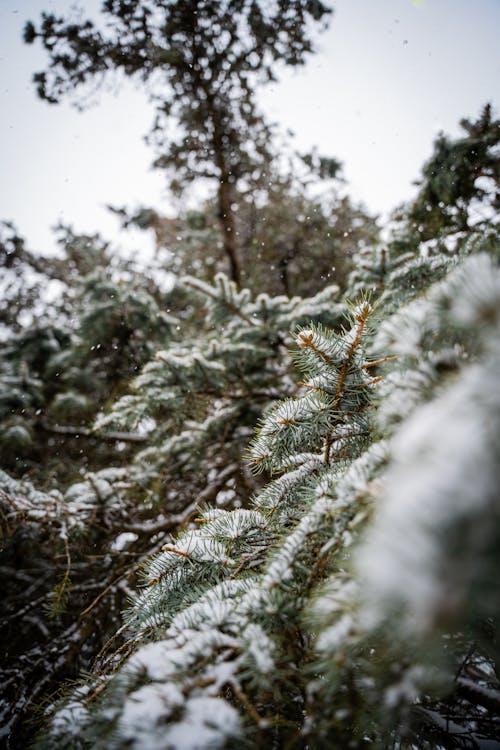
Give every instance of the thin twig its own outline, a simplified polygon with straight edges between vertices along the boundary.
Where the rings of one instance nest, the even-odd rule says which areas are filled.
[[[41,419],[38,423],[44,430],[55,434],[81,436],[95,438],[101,440],[114,442],[119,441],[135,443],[143,443],[147,441],[149,436],[138,433],[133,433],[122,431],[118,431],[98,432],[92,429],[82,426],[51,424]]]
[[[106,594],[109,590],[121,580],[129,575],[130,571],[127,570],[126,572],[122,574],[111,582],[92,602],[88,607],[79,614],[79,618],[86,616],[99,602]]]

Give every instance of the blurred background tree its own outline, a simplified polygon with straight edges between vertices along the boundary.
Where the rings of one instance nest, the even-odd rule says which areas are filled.
[[[28,44],[39,38],[51,61],[46,71],[35,74],[34,79],[39,97],[54,104],[68,96],[79,106],[85,106],[85,95],[90,83],[100,85],[110,75],[120,74],[147,85],[150,97],[156,108],[156,118],[149,137],[158,154],[154,165],[170,172],[170,189],[179,194],[200,177],[217,185],[217,215],[221,228],[223,246],[232,279],[239,282],[241,266],[233,205],[240,188],[266,173],[270,159],[271,128],[257,108],[254,94],[258,86],[275,80],[276,65],[301,66],[313,49],[312,39],[315,28],[325,28],[332,9],[319,0],[281,0],[275,4],[250,0],[144,0],[140,3],[127,0],[104,0],[100,28],[92,20],[68,19],[44,12],[39,26],[28,22],[23,37]]]
[[[70,227],[59,226],[58,231],[60,253],[56,256],[42,256],[29,251],[13,226],[5,224],[0,249],[0,262],[4,266],[6,293],[2,306],[3,339],[0,343],[0,419],[3,428],[0,437],[0,453],[4,467],[19,475],[35,472],[42,484],[50,479],[64,483],[90,464],[95,468],[108,462],[113,448],[89,433],[88,425],[105,402],[120,393],[157,347],[165,345],[175,333],[176,319],[164,311],[169,305],[169,297],[160,275],[150,278],[134,263],[116,253],[97,235],[76,235]]]
[[[336,182],[321,182],[307,170],[306,177],[300,173],[295,157],[287,171],[279,170],[277,165],[271,166],[265,182],[240,195],[233,206],[236,232],[240,245],[241,273],[242,284],[252,290],[276,294],[308,296],[315,294],[326,284],[334,282],[344,287],[356,253],[378,241],[380,230],[375,217],[370,216],[362,206],[355,204]],[[225,266],[225,255],[217,217],[217,202],[209,199],[196,210],[186,210],[174,218],[162,216],[155,210],[144,207],[132,209],[112,208],[124,227],[134,226],[154,232],[156,251],[162,265],[177,274],[188,273],[208,281]]]
[[[403,252],[430,241],[431,245],[440,242],[450,250],[471,241],[471,234],[488,232],[493,238],[498,230],[500,202],[500,120],[494,116],[491,104],[486,103],[476,120],[462,119],[460,125],[464,135],[456,139],[441,133],[435,141],[432,155],[422,168],[422,177],[416,184],[419,189],[415,199],[395,212],[395,218],[400,227],[395,233],[393,246]]]

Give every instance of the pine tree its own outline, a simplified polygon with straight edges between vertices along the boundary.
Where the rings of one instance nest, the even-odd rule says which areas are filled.
[[[112,261],[106,243],[64,230],[64,258],[43,261],[28,251],[12,227],[7,227],[1,246],[3,267],[22,271],[20,288],[10,287],[9,296],[22,318],[2,312],[6,335],[0,346],[2,461],[8,472],[0,471],[2,640],[10,644],[1,668],[3,725],[12,745],[26,746],[34,734],[27,720],[35,706],[43,705],[43,727],[34,746],[54,750],[154,748],[401,748],[497,747],[500,728],[498,621],[500,357],[500,240],[493,217],[457,233],[445,218],[422,243],[404,221],[386,246],[359,247],[344,290],[332,284],[310,298],[273,297],[241,289],[221,273],[211,283],[191,277],[162,282],[157,267],[142,271],[128,261]],[[50,278],[65,290],[59,301],[44,305],[37,293]]]
[[[309,168],[298,177],[299,159],[290,157],[293,165],[289,172],[281,173],[275,162],[269,165],[265,180],[257,181],[243,193],[235,197],[235,230],[240,244],[241,278],[243,285],[256,293],[265,292],[271,295],[312,296],[333,280],[343,288],[355,255],[362,248],[371,247],[378,241],[379,229],[375,219],[341,192],[338,185],[318,182]],[[164,259],[164,265],[180,275],[187,273],[209,282],[225,267],[225,258],[218,223],[216,201],[209,200],[196,211],[186,210],[174,218],[162,216],[155,210],[141,207],[130,210],[112,207],[125,228],[132,226],[154,231],[157,255]]]
[[[22,473],[37,465],[45,465],[46,474],[65,472],[59,454],[63,451],[73,462],[80,453],[84,466],[106,465],[110,453],[98,458],[98,443],[86,428],[101,405],[136,373],[157,347],[173,338],[177,320],[159,307],[169,301],[159,282],[152,281],[133,262],[112,257],[108,244],[97,236],[77,236],[68,228],[60,228],[59,242],[63,257],[38,257],[26,249],[22,239],[16,235],[9,240],[18,250],[10,252],[10,244],[5,244],[6,267],[10,272],[10,309],[17,313],[12,318],[5,316],[4,340],[0,344],[1,359],[0,370],[0,422],[2,426],[0,449],[4,467]],[[71,444],[71,435],[78,435],[78,441]]]
[[[34,323],[12,333],[3,344],[2,464],[19,478],[0,473],[2,528],[3,634],[11,645],[1,670],[6,709],[5,722],[17,742],[24,742],[30,731],[25,721],[35,704],[63,680],[90,666],[104,644],[120,627],[120,614],[141,563],[162,546],[163,535],[189,521],[199,504],[216,501],[220,507],[244,504],[258,483],[245,466],[241,456],[263,407],[294,389],[287,346],[290,327],[314,319],[336,325],[346,310],[336,299],[339,288],[333,285],[310,299],[250,295],[221,274],[213,286],[189,279],[164,293],[126,262],[99,269],[91,248],[107,262],[106,247],[65,232],[66,261],[58,267],[67,289],[60,306],[59,327]],[[135,371],[139,371],[132,390],[104,411],[112,395],[119,396]],[[19,580],[37,595],[19,606]],[[23,658],[23,680],[18,681],[16,662]],[[155,348],[155,357],[140,370],[139,366]],[[160,311],[155,301],[172,306],[171,312]]]
[[[462,137],[453,139],[442,133],[436,138],[432,155],[422,169],[422,177],[417,183],[419,190],[415,200],[405,208],[399,217],[403,225],[395,244],[414,249],[421,243],[427,243],[432,247],[439,244],[449,251],[462,244],[474,242],[475,232],[488,233],[494,243],[498,228],[498,217],[500,186],[500,162],[498,154],[500,139],[500,120],[496,119],[490,104],[485,104],[477,120],[462,119],[460,125],[464,133]]]
[[[359,456],[370,440],[369,395],[376,381],[363,354],[363,343],[369,329],[370,304],[364,301],[351,312],[352,328],[340,334],[326,334],[321,327],[301,328],[297,335],[299,350],[298,365],[306,377],[300,397],[283,401],[270,409],[251,448],[251,465],[283,474],[257,494],[250,508],[230,511],[208,507],[196,521],[200,528],[187,530],[151,560],[145,572],[145,588],[137,597],[128,619],[134,634],[128,648],[145,639],[159,642],[141,647],[110,682],[109,699],[101,708],[103,715],[114,717],[101,736],[99,715],[76,731],[84,740],[104,747],[147,746],[157,741],[165,745],[187,746],[190,723],[195,720],[197,741],[220,747],[240,735],[247,721],[222,696],[233,699],[251,721],[247,729],[255,741],[288,737],[301,712],[300,687],[293,672],[303,659],[307,644],[297,637],[297,595],[302,597],[325,575],[321,549],[328,544],[328,530],[334,514],[333,503],[316,488],[343,473],[347,464]],[[83,720],[87,714],[78,707],[78,690],[68,714],[56,715],[52,742],[64,742],[65,718],[69,718],[70,733],[75,710]],[[166,674],[151,683],[148,668],[166,658]],[[145,718],[150,700],[161,701],[162,713]],[[352,518],[346,514],[338,533],[342,534]],[[165,734],[162,728],[170,716],[177,717]],[[373,465],[380,463],[380,456],[373,451]]]
[[[61,253],[53,258],[31,253],[13,227],[7,227],[1,257],[9,292],[0,351],[0,457],[1,557],[1,640],[9,646],[3,651],[1,668],[2,727],[13,744],[24,744],[32,733],[28,718],[60,681],[77,675],[80,667],[87,666],[104,641],[120,625],[120,612],[126,603],[125,584],[131,576],[130,563],[151,552],[148,542],[138,540],[136,551],[119,550],[131,542],[122,527],[135,516],[127,465],[145,437],[118,431],[100,438],[91,427],[98,409],[123,386],[153,351],[171,339],[177,321],[160,309],[169,298],[160,287],[160,275],[146,279],[134,263],[112,256],[108,245],[95,236],[77,236],[67,228],[60,228]]]
[[[149,561],[127,617],[127,648],[104,654],[91,684],[76,689],[54,715],[40,747],[193,747],[271,746],[306,747],[449,747],[463,735],[471,743],[497,736],[500,692],[493,666],[498,659],[495,617],[499,608],[494,575],[498,565],[497,499],[498,433],[497,343],[500,308],[500,271],[488,253],[475,253],[423,264],[420,257],[407,258],[377,287],[368,273],[372,299],[362,298],[350,308],[350,324],[335,331],[313,324],[296,331],[296,364],[302,375],[298,393],[269,406],[249,451],[249,466],[269,473],[272,479],[255,494],[250,507],[229,510],[209,504],[180,534],[169,539]],[[416,289],[408,281],[421,269],[426,280]]]
[[[114,70],[134,80],[151,83],[151,98],[156,107],[156,119],[150,136],[159,153],[154,165],[172,172],[171,188],[180,193],[196,179],[208,180],[217,184],[218,212],[224,249],[229,264],[231,278],[239,283],[240,262],[233,206],[240,183],[250,180],[254,172],[265,173],[270,156],[269,147],[271,128],[259,112],[254,98],[257,84],[275,80],[274,70],[277,62],[299,67],[313,50],[312,31],[315,25],[323,26],[332,10],[320,0],[289,0],[272,4],[249,0],[141,0],[104,0],[100,27],[90,20],[68,19],[44,12],[39,27],[30,22],[25,27],[24,40],[32,44],[38,37],[50,57],[48,70],[35,74],[34,79],[39,96],[50,103],[56,103],[95,82],[99,83]],[[171,117],[176,121],[178,135],[172,138],[169,134]],[[81,96],[76,101],[80,106],[84,100]]]
[[[337,300],[339,286],[331,285],[312,298],[258,295],[255,299],[247,289],[241,290],[223,274],[218,274],[212,286],[188,276],[183,281],[183,287],[194,292],[197,298],[196,332],[167,349],[158,351],[132,384],[132,390],[97,419],[96,430],[105,436],[107,428],[134,430],[142,423],[148,426],[148,446],[137,454],[131,467],[134,480],[144,493],[144,502],[159,503],[168,510],[188,505],[199,493],[220,503],[244,503],[257,484],[241,458],[262,410],[279,397],[294,391],[295,386],[289,375],[289,330],[312,319],[337,326],[345,315],[345,306]],[[203,323],[199,323],[199,314],[203,315]]]

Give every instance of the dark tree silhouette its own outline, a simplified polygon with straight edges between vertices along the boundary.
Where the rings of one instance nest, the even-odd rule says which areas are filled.
[[[85,84],[101,84],[114,72],[148,85],[148,94],[156,107],[156,118],[150,135],[159,153],[154,165],[171,171],[171,188],[181,192],[195,179],[204,178],[216,181],[218,188],[219,216],[231,277],[239,282],[240,265],[233,211],[234,194],[239,185],[265,170],[270,157],[269,147],[271,128],[256,108],[255,93],[257,85],[274,80],[276,62],[294,66],[302,65],[313,49],[312,34],[315,25],[325,25],[332,9],[318,0],[279,0],[275,3],[240,0],[106,0],[102,6],[102,23],[99,28],[93,21],[68,19],[44,12],[38,27],[29,21],[24,30],[24,40],[30,44],[38,37],[50,56],[48,69],[33,76],[39,96],[52,104],[69,95],[79,107],[84,103],[83,90]],[[172,134],[166,130],[172,120],[176,125]]]

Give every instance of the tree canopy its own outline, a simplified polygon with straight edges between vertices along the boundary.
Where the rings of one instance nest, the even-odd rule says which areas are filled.
[[[315,26],[324,26],[332,9],[319,0],[280,0],[270,3],[252,0],[104,0],[100,27],[90,20],[67,19],[45,12],[38,27],[31,22],[25,26],[24,39],[29,43],[40,40],[50,59],[49,69],[33,76],[39,96],[52,104],[68,96],[79,105],[84,103],[83,87],[87,84],[102,84],[108,76],[117,73],[148,85],[148,93],[156,107],[156,117],[150,137],[154,141],[158,154],[155,165],[170,170],[172,188],[182,190],[195,179],[206,178],[217,183],[219,220],[222,226],[224,249],[230,264],[230,276],[238,282],[240,274],[240,262],[232,208],[235,189],[266,171],[271,155],[271,128],[257,109],[255,95],[257,85],[274,80],[277,62],[295,66],[302,65],[313,50],[312,36]]]
[[[362,205],[356,205],[345,192],[331,184],[319,183],[306,174],[312,185],[304,184],[293,171],[281,172],[270,167],[266,184],[239,196],[234,205],[236,231],[241,247],[241,280],[250,290],[278,294],[307,296],[315,294],[326,284],[334,281],[344,286],[354,256],[362,247],[371,246],[379,237],[379,227],[375,218],[369,215]],[[164,259],[164,266],[179,274],[188,273],[208,281],[225,268],[225,259],[218,226],[216,200],[207,200],[195,210],[184,210],[174,217],[163,216],[157,211],[143,206],[132,209],[112,207],[124,227],[133,226],[154,231],[157,256]]]
[[[433,155],[424,166],[422,179],[419,183],[419,193],[411,208],[409,216],[420,239],[425,241],[439,234],[466,231],[475,225],[494,222],[500,206],[500,120],[495,118],[490,104],[486,104],[476,121],[462,119],[460,125],[464,133],[462,138],[452,139],[442,133],[435,142]]]
[[[453,748],[465,740],[471,747],[496,746],[500,721],[498,630],[498,333],[500,298],[498,226],[492,217],[456,234],[444,222],[432,238],[416,245],[410,206],[385,245],[376,238],[346,250],[343,279],[302,298],[242,289],[220,272],[214,279],[161,277],[162,259],[154,258],[147,269],[120,257],[98,236],[77,236],[67,227],[59,229],[63,253],[52,260],[30,252],[11,224],[3,227],[2,265],[24,283],[10,286],[9,297],[23,318],[2,316],[6,333],[0,345],[0,505],[2,529],[2,638],[10,644],[1,666],[4,719],[12,748],[33,741],[39,750],[207,747],[350,747]],[[40,292],[51,278],[60,285],[60,296],[45,298]],[[33,725],[34,707],[46,706]]]

